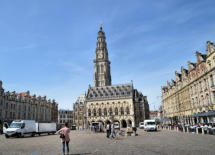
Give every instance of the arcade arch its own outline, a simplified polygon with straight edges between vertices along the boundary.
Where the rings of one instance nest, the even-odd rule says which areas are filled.
[[[122,120],[121,122],[121,126],[122,128],[126,128],[127,126],[127,124],[125,120]]]

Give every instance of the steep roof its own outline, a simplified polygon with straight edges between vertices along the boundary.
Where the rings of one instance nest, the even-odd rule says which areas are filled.
[[[95,87],[89,87],[87,95],[87,100],[101,100],[107,98],[123,98],[132,97],[133,88],[133,84],[131,83],[127,84],[113,85],[109,86]]]

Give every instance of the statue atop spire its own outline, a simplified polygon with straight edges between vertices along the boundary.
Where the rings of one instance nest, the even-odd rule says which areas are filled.
[[[100,30],[102,30],[102,26],[104,25],[100,24]]]

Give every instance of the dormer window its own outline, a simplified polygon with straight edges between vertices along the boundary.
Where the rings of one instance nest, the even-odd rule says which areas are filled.
[[[211,61],[209,60],[208,59],[207,64],[208,64],[210,69],[211,69]]]

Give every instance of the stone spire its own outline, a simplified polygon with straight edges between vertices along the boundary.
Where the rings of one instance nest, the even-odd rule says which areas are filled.
[[[110,66],[110,62],[108,58],[108,52],[107,47],[105,34],[103,30],[102,25],[100,25],[100,29],[98,33],[97,40],[96,55],[96,57],[94,61],[94,86],[97,87],[103,86],[107,86],[111,85],[111,81]]]

